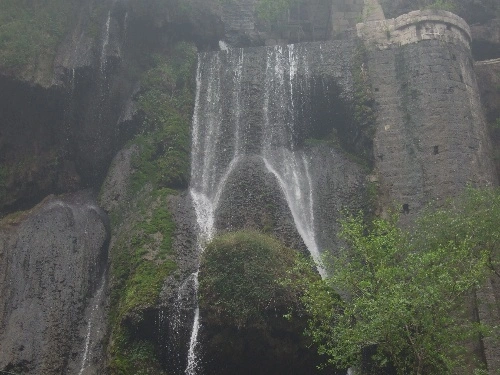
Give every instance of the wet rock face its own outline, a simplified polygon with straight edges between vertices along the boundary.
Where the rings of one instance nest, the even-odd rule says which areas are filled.
[[[482,63],[476,63],[474,68],[476,73],[483,106],[485,110],[486,118],[490,128],[490,133],[492,138],[493,146],[494,159],[498,176],[500,176],[500,126],[499,122],[500,116],[500,60],[490,63],[486,62]]]
[[[71,156],[67,139],[69,135],[64,126],[64,109],[66,101],[61,92],[56,89],[45,89],[28,85],[9,78],[0,76],[0,140],[0,213],[4,207],[16,206],[22,196],[24,207],[40,200],[49,193],[63,190],[70,191],[79,185],[80,179],[75,170],[75,166]]]
[[[89,368],[91,362],[95,364],[95,358],[102,358],[102,335],[105,331],[105,320],[96,318],[91,308],[103,303],[103,275],[106,268],[109,231],[106,217],[87,192],[82,192],[59,197],[50,196],[29,212],[22,213],[17,217],[6,217],[0,225],[0,340],[2,347],[0,354],[0,369],[26,374],[77,373],[81,367]],[[88,306],[91,299],[94,306]],[[100,331],[98,335],[89,336]]]
[[[295,226],[292,215],[276,178],[266,170],[263,160],[258,155],[242,161],[228,179],[226,186],[221,196],[216,225],[218,233],[248,229],[258,230],[264,232],[271,233],[292,248],[303,250],[304,254],[307,254],[307,250]]]

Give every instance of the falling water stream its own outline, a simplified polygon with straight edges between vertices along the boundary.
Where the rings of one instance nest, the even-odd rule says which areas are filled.
[[[100,64],[100,68],[101,74],[105,75],[105,71],[107,60],[107,51],[109,43],[110,28],[111,16],[111,11],[109,11],[108,14],[106,23],[105,28],[105,32],[103,40],[102,48],[101,49]]]
[[[197,88],[192,130],[192,156],[190,192],[197,218],[198,234],[197,246],[199,255],[203,252],[206,243],[212,239],[216,232],[215,223],[216,213],[229,176],[246,156],[256,155],[261,158],[268,172],[275,176],[291,211],[297,230],[315,261],[320,274],[325,277],[325,271],[321,265],[319,248],[316,241],[314,223],[313,185],[311,181],[309,161],[306,155],[296,148],[296,111],[293,94],[300,84],[297,72],[308,75],[307,59],[297,54],[293,45],[264,48],[266,69],[260,83],[261,87],[260,101],[257,105],[261,119],[258,124],[244,118],[253,102],[247,99],[249,74],[248,61],[255,58],[255,51],[250,51],[253,57],[247,57],[244,49],[229,49],[218,52],[200,54],[197,72]],[[186,375],[195,375],[199,366],[198,359],[198,334],[200,327],[200,312],[197,304],[195,312],[189,347]],[[198,284],[198,271],[192,274],[196,295]],[[257,138],[248,134],[261,134]]]
[[[88,365],[88,360],[91,356],[92,332],[92,326],[97,318],[96,314],[98,314],[99,309],[103,303],[104,292],[104,288],[106,283],[106,273],[104,273],[101,279],[100,286],[90,303],[91,308],[90,313],[89,319],[87,325],[87,333],[85,339],[85,348],[83,352],[82,361],[78,375],[82,375]]]

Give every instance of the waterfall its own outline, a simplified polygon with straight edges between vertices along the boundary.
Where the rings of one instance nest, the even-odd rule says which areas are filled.
[[[314,222],[313,186],[310,173],[310,162],[306,154],[300,150],[296,142],[300,136],[296,131],[300,106],[295,105],[294,92],[306,90],[309,69],[304,46],[298,52],[294,45],[247,49],[224,49],[219,52],[203,53],[199,55],[197,74],[197,87],[192,127],[192,155],[190,192],[195,210],[198,227],[197,249],[200,255],[203,251],[206,243],[212,239],[216,231],[215,225],[218,206],[230,175],[246,157],[257,156],[262,160],[267,172],[275,176],[292,215],[295,225],[317,266],[319,273],[324,277],[326,273],[321,265],[319,248],[316,241]],[[188,356],[187,375],[195,375],[198,367],[198,334],[200,327],[200,310],[196,304]],[[193,274],[197,294],[198,271]],[[258,69],[263,63],[266,67],[265,71]]]
[[[314,219],[313,188],[309,168],[309,163],[303,152],[296,150],[295,143],[296,136],[295,132],[296,116],[294,105],[294,90],[293,86],[296,79],[297,70],[300,62],[307,76],[307,61],[302,62],[298,60],[294,50],[294,45],[286,47],[278,46],[267,50],[264,101],[263,105],[264,117],[264,126],[262,140],[262,154],[266,167],[278,180],[292,214],[296,227],[317,266],[318,271],[323,278],[327,274],[322,266],[320,252],[315,238]]]
[[[100,284],[101,284],[98,290],[90,302],[91,309],[90,314],[87,325],[87,330],[85,342],[85,345],[79,372],[78,374],[82,375],[86,369],[88,365],[88,358],[91,357],[92,332],[93,324],[97,318],[96,315],[102,304],[103,304],[104,290],[106,282],[106,272],[104,272]]]
[[[227,178],[238,163],[241,151],[240,132],[240,119],[241,105],[240,101],[241,79],[244,56],[242,50],[228,50],[223,53],[230,55],[230,65],[234,67],[232,80],[239,89],[234,92],[232,99],[234,111],[234,136],[231,143],[225,144],[222,138],[226,133],[223,128],[221,98],[221,71],[222,67],[219,54],[200,55],[197,71],[197,88],[193,118],[192,139],[192,156],[190,193],[193,201],[199,230],[197,242],[198,253],[202,253],[206,243],[212,239],[215,232],[215,212]],[[199,307],[196,306],[194,319],[188,354],[188,364],[186,370],[186,375],[195,375],[197,366],[197,355],[196,351],[199,326]],[[198,272],[193,274],[196,295],[198,287]],[[225,163],[218,157],[221,153],[227,156],[225,160],[230,162]],[[202,92],[205,96],[202,103],[200,99]],[[202,81],[202,75],[206,75],[207,79]],[[206,57],[207,63],[202,65]]]
[[[100,63],[100,68],[101,74],[105,75],[105,71],[107,59],[107,51],[109,43],[110,24],[111,20],[111,11],[109,11],[108,14],[106,23],[105,27],[105,31],[101,50]]]

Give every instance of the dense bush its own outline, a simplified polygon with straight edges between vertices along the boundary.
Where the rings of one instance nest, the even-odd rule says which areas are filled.
[[[378,369],[385,369],[390,363],[400,375],[431,375],[454,374],[465,365],[467,353],[464,343],[492,333],[491,329],[474,321],[470,308],[470,299],[474,291],[482,286],[487,277],[500,277],[500,232],[497,227],[500,220],[500,193],[489,190],[481,191],[469,189],[463,197],[450,202],[443,208],[430,208],[417,223],[414,231],[408,232],[397,227],[397,217],[387,220],[377,219],[370,223],[364,223],[362,217],[349,217],[342,222],[342,237],[348,246],[331,262],[335,272],[323,285],[311,284],[303,300],[311,317],[308,333],[319,346],[320,352],[327,355],[331,363],[342,366],[362,367],[364,354],[372,350],[371,360]],[[332,298],[336,292],[340,293],[344,299]]]
[[[133,176],[133,188],[136,192],[148,181],[156,187],[187,188],[189,175],[190,135],[190,124],[194,102],[195,82],[194,78],[197,54],[196,46],[183,42],[175,45],[168,57],[156,55],[153,59],[153,67],[144,74],[142,81],[142,88],[138,98],[139,106],[145,116],[144,121],[143,132],[131,142],[140,145],[141,151],[134,161],[135,172]]]
[[[249,375],[257,374],[270,375],[291,373],[299,375],[322,374],[345,374],[345,370],[338,372],[330,366],[321,369],[317,368],[324,360],[318,353],[310,338],[303,335],[308,319],[301,302],[301,298],[304,282],[314,283],[321,279],[314,268],[293,250],[288,248],[272,237],[251,231],[240,231],[219,236],[210,243],[202,256],[199,278],[200,283],[199,296],[201,324],[200,338],[205,374],[230,375],[236,374]]]
[[[266,318],[269,313],[275,314],[277,310],[282,316],[290,310],[299,308],[299,293],[300,289],[284,282],[287,279],[300,280],[304,278],[314,280],[315,276],[311,269],[307,272],[293,268],[299,256],[297,252],[288,248],[272,237],[257,232],[241,231],[242,232],[229,233],[216,238],[208,245],[202,257],[200,269],[200,306],[211,315],[209,319],[228,323],[240,327],[255,324],[265,324]]]

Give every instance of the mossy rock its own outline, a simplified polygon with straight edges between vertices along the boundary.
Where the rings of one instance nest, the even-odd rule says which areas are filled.
[[[23,1],[15,0],[2,0],[0,16],[0,70],[18,77],[31,80],[35,77],[38,83],[49,85],[52,79],[53,61],[59,45],[70,29],[75,18],[78,7],[78,0],[70,0]]]
[[[202,257],[200,269],[200,306],[209,313],[211,319],[220,322],[229,322],[239,327],[264,323],[266,316],[270,311],[274,313],[279,308],[285,313],[290,307],[299,305],[299,292],[289,285],[285,285],[284,281],[290,277],[315,277],[313,273],[306,275],[293,275],[293,269],[299,255],[296,251],[286,247],[273,237],[252,231],[241,231],[222,235],[209,243]]]
[[[295,250],[288,248],[273,237],[252,231],[241,231],[222,235],[210,242],[202,256],[199,277],[199,293],[201,324],[200,339],[202,350],[202,361],[205,374],[283,374],[287,373],[300,374],[310,374],[335,373],[331,368],[318,371],[317,367],[322,361],[314,347],[303,333],[307,324],[307,317],[302,309],[300,299],[301,293],[300,280],[305,279],[315,280],[319,278],[313,267],[297,267],[300,255]]]

